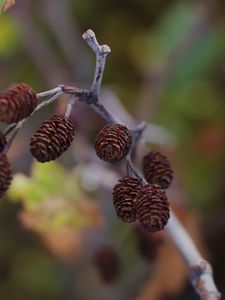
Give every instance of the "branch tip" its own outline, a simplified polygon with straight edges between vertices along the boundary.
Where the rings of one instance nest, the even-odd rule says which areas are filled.
[[[102,54],[106,54],[106,55],[111,52],[111,50],[109,46],[107,45],[104,45],[100,46],[101,55]]]
[[[82,34],[82,38],[85,40],[92,39],[96,37],[94,31],[90,29],[87,30],[87,31]]]

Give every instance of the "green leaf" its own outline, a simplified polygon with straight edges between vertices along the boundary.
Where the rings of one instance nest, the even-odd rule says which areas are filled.
[[[20,216],[21,221],[28,227],[40,232],[51,229],[60,229],[64,227],[81,227],[100,222],[99,221],[97,206],[87,199],[87,198],[80,190],[75,176],[58,163],[54,162],[43,164],[34,161],[30,177],[20,174],[15,175],[11,186],[8,192],[9,199],[12,201],[20,201],[23,205],[23,211]]]
[[[35,209],[43,200],[45,198],[49,196],[54,197],[59,197],[71,199],[74,201],[80,196],[79,186],[73,176],[62,167],[62,166],[55,162],[45,164],[41,164],[37,162],[33,163],[31,178],[26,176],[22,174],[17,174],[15,175],[11,186],[9,190],[8,194],[11,200],[15,201],[22,200],[24,204],[29,210]]]

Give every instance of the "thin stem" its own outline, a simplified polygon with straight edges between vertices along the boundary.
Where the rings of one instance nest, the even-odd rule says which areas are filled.
[[[103,118],[109,123],[118,123],[122,124],[122,123],[118,118],[108,111],[106,107],[100,102],[98,97],[96,96],[91,92],[87,90],[77,89],[79,88],[68,86],[64,86],[63,88],[63,92],[74,96],[77,98],[77,101],[83,102],[90,106]]]
[[[62,94],[62,90],[60,90],[56,91],[55,93],[53,93],[47,97],[44,101],[39,104],[31,114],[32,115],[36,112],[40,110],[41,108],[46,106],[53,102],[54,101]]]
[[[132,162],[132,161],[130,157],[130,156],[129,154],[126,158],[127,164],[128,173],[133,173],[134,176],[143,184],[147,184],[146,180],[143,178],[139,172],[135,167]]]
[[[73,107],[77,99],[77,98],[76,96],[72,96],[69,101],[66,108],[65,117],[68,118],[69,118]]]
[[[44,94],[45,96],[48,95],[49,95],[47,99],[46,99],[37,106],[34,110],[28,117],[23,119],[17,123],[12,124],[3,132],[8,134],[10,133],[12,134],[10,140],[9,138],[8,142],[4,151],[7,152],[10,148],[11,145],[19,130],[26,121],[33,115],[37,112],[44,107],[48,105],[58,98],[58,96],[62,94],[62,89],[59,89],[59,87],[52,90],[42,93],[38,94],[39,96]]]
[[[117,123],[121,124],[123,123],[112,114],[108,111],[104,105],[97,100],[98,101],[94,101],[89,104],[93,109],[107,121],[107,123],[113,124]]]
[[[11,136],[7,142],[7,143],[3,151],[4,154],[6,154],[10,148],[13,141],[17,134],[19,130],[19,128],[18,128],[14,130],[13,131],[13,132]]]
[[[17,123],[13,123],[14,124],[10,124],[8,127],[4,129],[3,133],[6,137],[9,133],[10,134],[11,131],[16,127]]]
[[[100,46],[93,31],[89,29],[82,36],[84,40],[85,40],[96,55],[96,65],[94,79],[92,84],[91,91],[95,96],[98,96],[100,92],[101,84],[104,70],[105,66],[106,57],[111,51],[110,47],[108,45],[104,45]]]
[[[44,92],[38,93],[37,96],[39,98],[52,96],[57,93],[59,95],[63,93],[63,85],[57,85],[59,86],[55,88]]]
[[[133,144],[130,155],[133,162],[134,161],[135,161],[137,150],[139,143],[139,142],[142,137],[143,133],[147,126],[148,125],[144,122],[142,122],[133,130],[132,131],[132,144]]]

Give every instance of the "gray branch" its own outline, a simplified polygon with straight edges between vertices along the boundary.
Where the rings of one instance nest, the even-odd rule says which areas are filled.
[[[178,250],[181,254],[185,261],[188,266],[189,270],[190,279],[195,290],[199,295],[202,300],[217,300],[221,299],[221,295],[218,291],[213,279],[213,273],[211,265],[203,258],[194,244],[191,238],[183,226],[177,218],[175,214],[172,211],[171,214],[170,219],[165,229]]]
[[[111,51],[110,47],[108,45],[104,45],[100,46],[93,31],[89,29],[82,36],[84,40],[85,40],[96,55],[96,66],[94,78],[91,89],[91,92],[96,96],[98,96],[100,92],[101,84],[104,70],[105,66],[106,57]]]
[[[96,69],[91,91],[79,89],[74,87],[60,85],[52,90],[37,94],[38,98],[47,97],[45,100],[38,105],[31,115],[32,115],[38,111],[43,107],[54,101],[61,93],[69,94],[72,96],[67,106],[66,113],[68,117],[76,99],[89,105],[109,123],[122,123],[112,114],[111,114],[99,100],[99,96],[106,57],[110,50],[110,48],[106,45],[100,46],[98,43],[94,33],[91,29],[82,34],[84,39],[96,54]],[[166,231],[180,253],[183,257],[189,269],[190,278],[193,286],[202,300],[219,300],[221,296],[215,285],[213,278],[212,269],[210,265],[200,254],[191,238],[174,213],[171,210],[171,217],[166,227]],[[20,128],[27,119],[27,117],[16,124],[13,124],[8,127],[5,132],[12,132],[12,137],[8,143],[8,148]],[[144,124],[132,130],[134,141],[133,146],[134,152],[138,141],[139,141],[145,128]],[[135,168],[131,160],[130,155],[128,155],[127,159],[128,166],[133,174],[142,182],[147,183]]]

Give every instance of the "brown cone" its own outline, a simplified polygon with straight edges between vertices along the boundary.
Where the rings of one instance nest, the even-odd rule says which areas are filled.
[[[35,108],[37,104],[37,98],[36,94],[31,87],[24,83],[16,84],[11,85],[8,89],[0,93],[0,121],[9,124],[19,121],[27,117],[32,113]]]
[[[120,160],[124,158],[128,153],[131,147],[132,143],[132,138],[130,130],[126,127],[120,124],[108,124],[100,131],[96,138],[95,144],[95,148],[97,156],[101,159],[108,162],[115,162]]]
[[[141,223],[142,227],[151,232],[162,230],[167,223],[170,215],[169,212],[169,203],[166,196],[165,192],[160,189],[160,186],[156,185],[144,185],[141,189],[139,194],[137,198],[137,216]]]
[[[94,256],[94,263],[99,272],[100,275],[102,280],[107,283],[111,283],[113,281],[118,277],[120,270],[120,260],[118,255],[114,248],[110,246],[104,246],[104,247],[97,251]]]
[[[0,134],[0,154],[4,149],[5,147],[7,142],[5,136],[1,131]]]
[[[134,224],[136,225],[134,229],[134,231],[137,237],[137,249],[139,253],[142,258],[148,261],[153,262],[157,259],[158,255],[158,251],[159,249],[163,244],[163,238],[161,232],[156,232],[154,235],[148,232],[142,228],[139,224]]]
[[[118,217],[125,222],[129,223],[131,222],[135,222],[136,218],[136,199],[141,187],[141,183],[136,179],[128,177],[124,177],[114,186],[113,191],[113,203]]]
[[[33,156],[40,162],[46,162],[54,160],[60,156],[64,152],[68,149],[74,137],[74,126],[70,119],[63,116],[55,115],[49,119],[44,122],[41,126],[33,135],[30,142],[30,150]]]
[[[146,155],[144,156],[143,161],[143,168],[145,179],[151,184],[156,184],[160,185],[162,189],[165,189],[169,187],[172,181],[173,176],[173,172],[171,168],[170,164],[167,158],[159,152],[157,151],[151,151]]]
[[[2,197],[8,189],[10,185],[12,180],[11,169],[11,168],[6,155],[2,154],[0,156],[0,198],[2,198]]]

